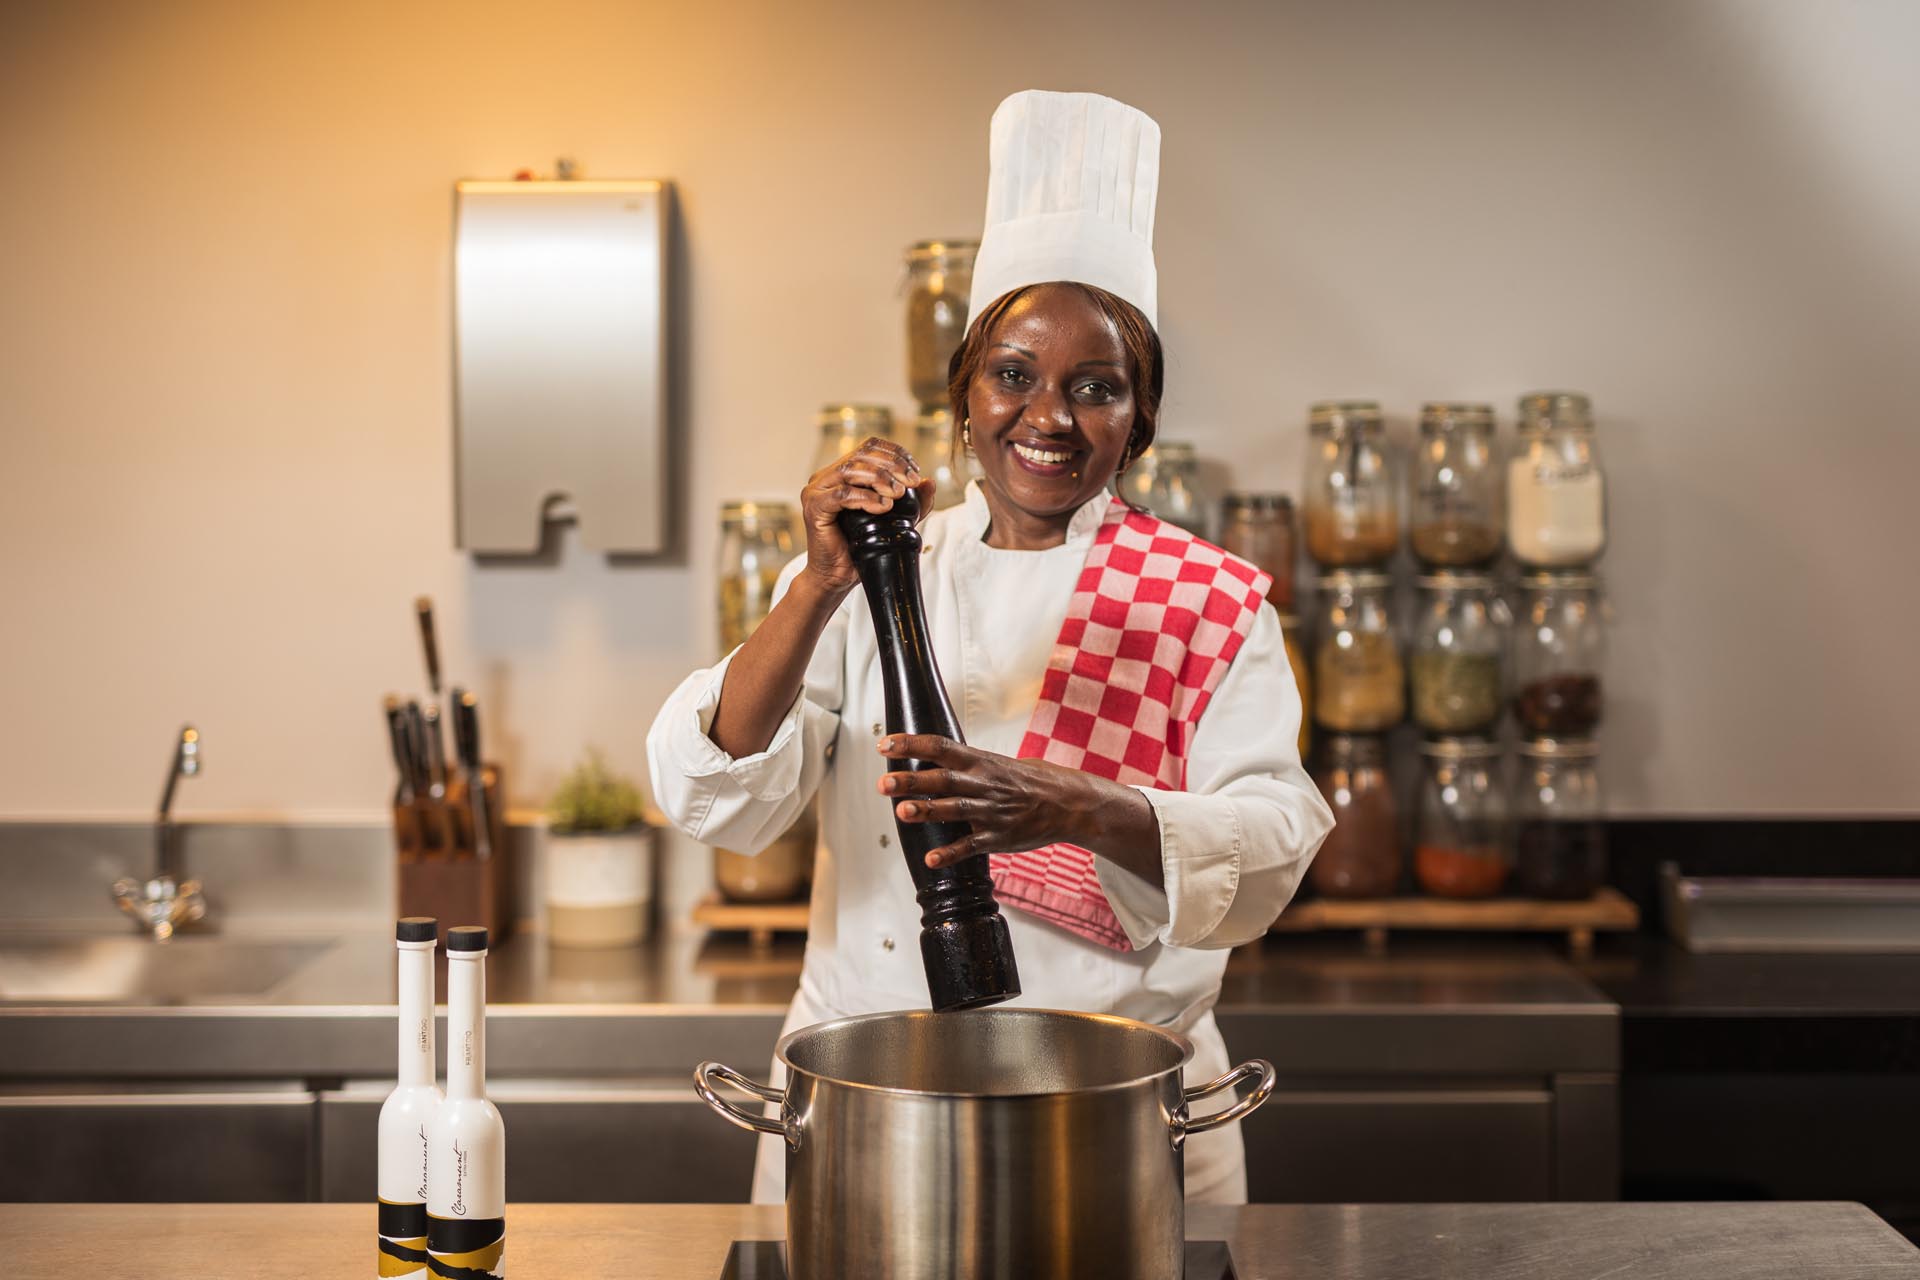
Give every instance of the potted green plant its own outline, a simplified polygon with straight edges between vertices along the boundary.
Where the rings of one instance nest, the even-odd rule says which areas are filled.
[[[545,894],[548,939],[557,946],[606,947],[633,945],[648,936],[653,876],[652,830],[646,821],[647,803],[638,785],[613,771],[599,750],[590,747],[581,762],[564,778],[549,801]]]

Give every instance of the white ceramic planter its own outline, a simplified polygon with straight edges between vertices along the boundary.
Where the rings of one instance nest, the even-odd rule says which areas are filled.
[[[650,924],[653,876],[653,831],[642,826],[623,833],[563,834],[549,831],[546,843],[545,898],[548,940],[557,947],[616,947],[633,945],[647,938]]]

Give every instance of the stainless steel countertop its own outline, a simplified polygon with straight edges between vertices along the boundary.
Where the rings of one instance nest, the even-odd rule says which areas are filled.
[[[1382,957],[1368,957],[1349,939],[1279,939],[1231,956],[1218,1011],[1230,1041],[1258,1037],[1257,1051],[1289,1071],[1350,1067],[1354,1036],[1378,1045],[1417,1036],[1455,1056],[1448,1065],[1461,1070],[1614,1070],[1618,1059],[1617,1006],[1542,945],[1503,949],[1410,941]],[[681,1076],[703,1057],[756,1066],[766,1060],[798,978],[802,946],[793,940],[757,956],[743,942],[691,934],[663,936],[630,950],[566,950],[522,933],[488,956],[489,1068],[498,1075]],[[77,1076],[113,1078],[382,1076],[391,1072],[394,981],[392,944],[386,932],[302,935],[279,931],[274,939],[310,943],[313,955],[263,991],[243,999],[213,996],[145,1001],[10,1001],[0,998],[0,1080]],[[1498,1063],[1473,1056],[1490,1038],[1501,1041]],[[183,937],[171,946],[193,947],[209,940]]]
[[[1844,1203],[1688,1204],[1601,1204],[1282,1206],[1194,1209],[1188,1216],[1189,1239],[1226,1239],[1242,1280],[1773,1280],[1903,1280],[1920,1277],[1920,1252],[1861,1205]],[[235,1258],[257,1258],[264,1234],[299,1241],[302,1272],[341,1276],[366,1265],[373,1222],[368,1206],[348,1204],[283,1205],[0,1205],[0,1237],[8,1241],[8,1269],[23,1275],[49,1275],[124,1270],[126,1258],[138,1257],[141,1275],[159,1280],[229,1274]],[[510,1205],[508,1257],[517,1278],[620,1276],[625,1280],[717,1280],[732,1240],[783,1238],[784,1214],[773,1207],[690,1205]]]

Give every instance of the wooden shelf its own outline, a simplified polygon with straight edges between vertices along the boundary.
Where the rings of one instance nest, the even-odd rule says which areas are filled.
[[[716,891],[704,897],[691,914],[694,922],[715,930],[745,931],[756,953],[770,951],[775,933],[806,933],[810,906],[807,900],[765,903],[735,903],[727,901]]]
[[[1639,912],[1634,903],[1610,887],[1581,902],[1507,898],[1456,900],[1417,896],[1362,900],[1314,899],[1289,906],[1271,928],[1275,932],[1362,931],[1369,952],[1384,952],[1391,931],[1513,931],[1565,933],[1572,953],[1581,959],[1590,954],[1595,931],[1631,931],[1639,926]]]

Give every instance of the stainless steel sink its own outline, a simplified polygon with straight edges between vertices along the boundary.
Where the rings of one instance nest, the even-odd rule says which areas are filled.
[[[265,996],[335,944],[325,940],[255,940],[224,937],[179,936],[163,945],[143,936],[15,936],[0,937],[0,1001],[164,1003],[181,1000],[242,1000]]]

